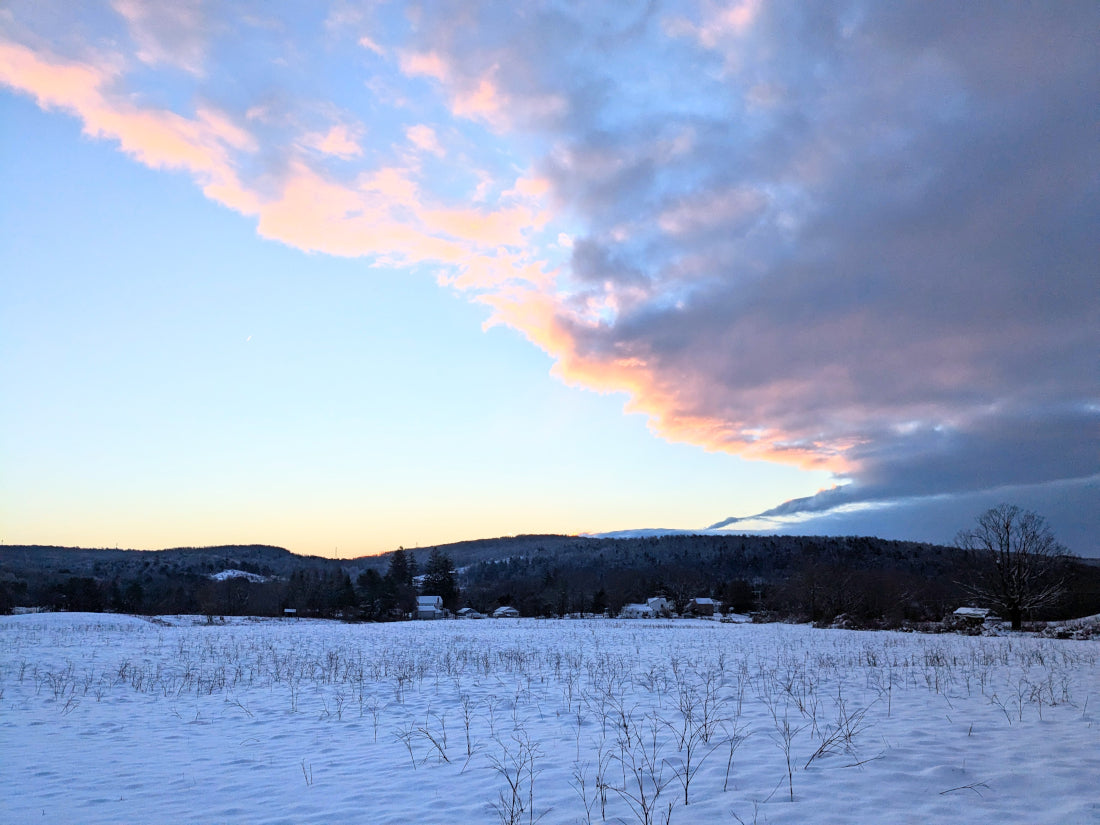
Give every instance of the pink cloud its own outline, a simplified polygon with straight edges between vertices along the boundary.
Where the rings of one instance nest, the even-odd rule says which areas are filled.
[[[446,153],[440,143],[435,130],[427,125],[420,124],[409,127],[405,130],[406,137],[417,149],[442,158]]]
[[[665,30],[671,36],[685,36],[693,38],[706,49],[719,49],[731,38],[745,34],[757,20],[761,7],[761,0],[742,0],[732,4],[708,2],[704,5],[700,21],[697,23],[683,17],[672,17],[665,22]]]
[[[405,52],[400,55],[400,70],[409,77],[428,77],[442,81],[447,78],[447,68],[445,63],[439,55],[431,52],[425,53]]]
[[[75,114],[83,121],[85,133],[93,137],[117,141],[124,152],[150,167],[185,170],[194,175],[209,196],[246,213],[256,212],[257,199],[244,190],[233,168],[231,150],[250,151],[257,147],[253,138],[224,114],[208,107],[201,108],[195,118],[188,118],[167,110],[137,107],[125,96],[110,92],[120,79],[119,71],[40,54],[20,44],[0,41],[0,83],[30,95],[44,108],[59,108]]]
[[[360,46],[380,56],[386,56],[386,50],[370,37],[365,35],[361,35],[358,41]]]
[[[42,108],[62,108],[77,110],[82,103],[100,97],[100,88],[107,85],[115,79],[116,73],[107,68],[94,67],[89,65],[44,59],[26,46],[0,40],[0,82],[9,87],[32,95]]]
[[[440,83],[448,95],[450,112],[456,117],[483,122],[497,132],[508,131],[518,119],[544,120],[560,117],[568,110],[568,101],[564,95],[544,90],[527,90],[522,94],[511,93],[499,80],[500,66],[493,64],[478,74],[472,75],[455,69],[442,54],[434,52],[406,52],[401,55],[400,66],[402,72],[408,77],[428,77]]]
[[[525,245],[528,233],[544,225],[548,217],[537,203],[546,186],[523,178],[515,182],[498,208],[452,207],[433,198],[418,185],[415,169],[388,166],[367,171],[349,180],[338,180],[310,166],[305,156],[290,160],[275,187],[269,179],[262,193],[242,181],[237,171],[237,161],[261,149],[256,137],[227,114],[208,106],[200,107],[193,118],[153,107],[140,108],[126,95],[111,91],[121,80],[121,73],[35,52],[19,44],[0,42],[0,83],[33,96],[43,108],[61,108],[81,118],[88,136],[117,141],[123,151],[149,167],[184,170],[194,176],[207,196],[243,213],[257,217],[259,234],[304,250],[351,257],[366,256],[393,263],[436,263],[454,270],[442,280],[460,289],[485,289],[513,280],[544,279],[537,265],[509,250]],[[327,131],[306,133],[296,143],[315,152],[348,160],[362,155],[355,129],[338,124]],[[408,139],[421,148],[441,150],[435,131],[425,125],[409,128]]]
[[[320,153],[346,160],[354,158],[362,155],[362,149],[359,143],[361,136],[361,130],[354,127],[339,124],[332,126],[326,133],[312,132],[304,136],[301,141],[301,145]]]

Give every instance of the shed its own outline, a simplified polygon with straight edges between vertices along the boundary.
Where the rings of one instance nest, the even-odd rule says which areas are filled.
[[[986,608],[970,607],[960,607],[955,610],[950,617],[951,623],[958,627],[971,628],[981,628],[984,623],[990,618],[991,611]]]
[[[520,614],[518,610],[511,606],[501,606],[492,612],[492,618],[518,618]]]

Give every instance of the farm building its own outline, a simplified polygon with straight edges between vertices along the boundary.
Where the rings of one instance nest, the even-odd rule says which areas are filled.
[[[516,608],[509,606],[501,606],[492,612],[492,618],[518,618],[520,614]]]
[[[647,605],[654,617],[666,617],[671,615],[673,611],[672,607],[666,598],[662,597],[652,597],[647,600]]]
[[[968,607],[959,607],[949,616],[946,622],[951,627],[978,631],[986,622],[996,619],[988,608]]]
[[[445,614],[441,596],[425,595],[417,597],[417,605],[416,618],[429,620],[444,618]]]
[[[696,616],[713,616],[717,609],[715,600],[703,597],[691,599],[685,607],[685,613]]]
[[[647,599],[646,604],[636,603],[626,604],[620,611],[619,618],[646,618],[667,617],[672,614],[671,606],[664,597],[654,597]]]

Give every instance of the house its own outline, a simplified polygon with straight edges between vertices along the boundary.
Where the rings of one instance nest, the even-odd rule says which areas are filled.
[[[698,597],[690,600],[685,607],[685,613],[696,616],[713,616],[716,611],[716,603],[714,599],[702,597]]]
[[[417,597],[417,603],[416,618],[429,620],[444,618],[445,612],[443,608],[442,600],[441,596],[425,595]]]
[[[640,603],[626,604],[619,612],[619,618],[647,618],[668,617],[672,615],[672,608],[665,597],[650,597],[644,604]]]
[[[647,605],[651,613],[655,617],[667,617],[671,615],[673,611],[671,605],[665,597],[652,597],[647,600]]]
[[[470,607],[465,607],[458,610],[456,613],[457,618],[462,619],[480,619],[484,618],[484,615]]]
[[[501,606],[492,612],[492,618],[518,618],[520,614],[516,608],[509,606]]]

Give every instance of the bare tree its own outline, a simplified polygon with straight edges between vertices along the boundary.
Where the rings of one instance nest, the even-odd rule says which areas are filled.
[[[974,568],[972,581],[963,584],[973,597],[987,604],[1009,618],[1013,629],[1019,629],[1025,612],[1054,604],[1063,592],[1062,563],[1067,551],[1058,543],[1044,518],[1031,511],[1024,511],[1014,505],[1001,504],[978,516],[975,527],[960,532],[956,538],[956,545],[970,553]]]

